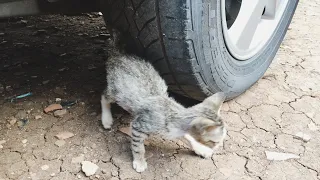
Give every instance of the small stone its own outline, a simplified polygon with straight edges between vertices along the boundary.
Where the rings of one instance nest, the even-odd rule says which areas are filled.
[[[63,53],[63,54],[58,55],[61,57],[62,57],[66,55],[67,55],[67,53]]]
[[[96,116],[98,114],[95,112],[93,112],[88,115],[92,116]]]
[[[82,164],[82,170],[85,174],[86,176],[90,176],[94,175],[99,168],[97,165],[89,161],[83,161]]]
[[[98,180],[100,177],[99,175],[95,175],[95,176]]]
[[[116,176],[118,176],[118,172],[116,171],[111,171],[111,175],[115,177]],[[108,173],[107,172],[106,169],[104,174]]]
[[[35,115],[35,120],[43,119],[42,118],[42,116],[40,115]]]
[[[67,110],[65,109],[61,109],[63,110],[58,110],[54,112],[54,116],[57,117],[63,117],[67,112]]]
[[[104,26],[100,28],[102,29],[100,30],[104,30],[108,29]]]
[[[0,149],[4,148],[3,147],[3,145],[1,145],[7,142],[5,140],[1,140],[0,143]]]
[[[20,20],[20,23],[25,24],[29,23],[28,22],[27,20]]]
[[[98,12],[98,15],[101,16],[103,15],[102,12]]]
[[[57,110],[61,110],[62,108],[63,107],[59,104],[52,104],[50,105],[44,109],[45,114],[46,113],[51,112]]]
[[[84,161],[84,154],[81,154],[80,156],[72,158],[71,162],[74,163],[82,163],[80,162]]]
[[[41,83],[44,85],[45,85],[49,83],[50,81],[51,80],[46,80]]]
[[[21,142],[24,144],[25,144],[29,141],[27,139],[23,139]]]
[[[310,141],[311,138],[310,135],[306,134],[302,132],[298,132],[295,136],[296,136],[296,138],[300,139],[306,142]]]
[[[50,174],[51,177],[54,177],[55,175],[55,173]]]
[[[17,121],[18,120],[14,117],[11,117],[9,121],[9,124],[13,126]]]
[[[48,165],[45,165],[41,166],[41,169],[44,170],[48,170],[49,168],[49,166]]]
[[[283,153],[275,152],[265,151],[268,161],[269,160],[281,161],[291,159],[299,159],[300,157],[300,156],[290,153]]]
[[[54,137],[59,138],[57,139],[62,140],[70,138],[74,136],[74,134],[70,132],[66,132],[68,131],[64,132],[61,132]]]
[[[57,71],[62,72],[63,72],[67,70],[69,68],[66,67],[62,67],[64,68],[61,68]]]
[[[95,149],[97,146],[94,142],[91,146],[92,149]]]
[[[57,140],[54,144],[59,147],[60,147],[64,146],[66,142],[63,140]]]
[[[6,34],[1,32],[0,35],[0,36],[4,36]]]
[[[39,29],[41,30],[37,30],[37,31],[32,34],[34,35],[41,35],[46,33],[47,31],[43,29]]]
[[[111,35],[106,33],[101,33],[103,34],[99,34],[99,37],[102,39],[106,39],[110,38]]]
[[[80,179],[83,177],[79,174],[78,176],[77,174],[77,178]]]
[[[56,98],[55,101],[57,102],[61,102],[63,100],[60,98]]]

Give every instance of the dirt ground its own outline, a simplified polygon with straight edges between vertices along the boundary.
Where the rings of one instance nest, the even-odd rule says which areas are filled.
[[[114,115],[117,120],[112,131],[103,130],[100,121],[100,93],[104,86],[104,53],[106,33],[102,17],[96,14],[85,14],[81,16],[49,16],[18,18],[0,21],[0,97],[0,179],[50,179],[54,180],[91,179],[207,179],[223,180],[254,179],[273,180],[283,179],[298,180],[305,179],[309,180],[320,179],[320,100],[320,20],[320,5],[316,0],[301,0],[295,16],[285,39],[272,65],[262,79],[248,91],[239,97],[224,104],[222,114],[228,125],[228,134],[223,148],[209,160],[198,157],[179,141],[166,141],[158,137],[151,137],[146,145],[148,169],[139,175],[132,168],[129,138],[117,130],[128,125],[130,119],[129,115],[119,108],[113,108]],[[58,99],[77,103],[69,107],[66,114],[56,118],[52,113],[44,114],[43,109]],[[297,159],[281,160],[268,160],[265,151],[288,153],[293,153]],[[81,169],[81,164],[83,160],[92,162],[100,167],[95,174],[87,178]],[[62,132],[71,132],[75,136],[59,141],[55,136]],[[11,97],[31,92],[31,96],[10,102]]]

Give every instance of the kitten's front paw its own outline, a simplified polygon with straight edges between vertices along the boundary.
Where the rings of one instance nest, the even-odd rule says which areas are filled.
[[[102,124],[104,128],[104,129],[109,130],[110,130],[112,125],[103,123]]]
[[[211,158],[211,157],[213,154],[214,150],[210,148],[200,144],[196,145],[198,146],[193,146],[193,149],[196,154],[203,157],[204,158]]]
[[[138,172],[142,172],[146,170],[147,168],[147,162],[145,160],[143,161],[134,160],[133,163],[133,168]]]
[[[208,150],[200,151],[195,150],[194,152],[198,155],[204,158],[207,158],[205,159],[211,158],[212,154],[213,156],[213,151],[211,150],[212,151]]]

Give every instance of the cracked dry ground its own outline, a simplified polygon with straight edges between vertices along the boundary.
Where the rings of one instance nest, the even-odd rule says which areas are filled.
[[[148,168],[146,172],[139,174],[132,169],[130,148],[128,137],[116,130],[128,125],[130,117],[118,107],[113,109],[117,122],[111,132],[103,130],[99,120],[100,109],[99,95],[104,83],[103,51],[105,40],[94,36],[105,32],[101,17],[94,15],[70,16],[50,16],[19,18],[0,23],[0,32],[5,32],[0,37],[1,80],[0,121],[0,140],[6,140],[0,147],[0,179],[87,179],[81,170],[80,162],[82,159],[93,162],[99,166],[99,170],[89,179],[228,179],[232,180],[243,179],[288,179],[292,180],[309,179],[320,179],[320,111],[320,37],[319,4],[316,0],[301,1],[287,35],[273,63],[262,79],[248,91],[239,97],[224,104],[222,115],[227,122],[229,131],[223,148],[209,160],[202,159],[196,156],[179,141],[165,141],[158,137],[149,138],[147,146]],[[78,100],[77,104],[68,109],[68,113],[61,118],[57,118],[50,114],[43,114],[43,108],[54,101],[57,97],[66,100]],[[278,152],[293,153],[301,157],[284,161],[268,161],[265,154],[265,150]],[[54,136],[63,131],[73,132],[75,136],[65,140],[66,144],[60,147],[54,145],[57,140]],[[22,94],[30,91],[34,92],[32,96],[12,103],[5,100],[6,97]],[[8,122],[12,117],[30,120],[23,128],[18,128],[18,123]],[[310,141],[305,142],[295,137],[299,131],[311,136]]]

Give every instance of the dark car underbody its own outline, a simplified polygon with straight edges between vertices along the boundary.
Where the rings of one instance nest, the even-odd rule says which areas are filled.
[[[9,17],[20,16],[40,14],[59,13],[68,14],[88,12],[94,12],[99,11],[99,4],[98,0],[0,0],[0,18],[5,18]]]

